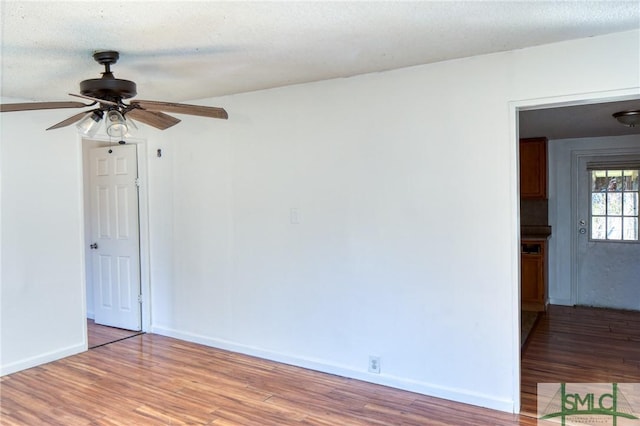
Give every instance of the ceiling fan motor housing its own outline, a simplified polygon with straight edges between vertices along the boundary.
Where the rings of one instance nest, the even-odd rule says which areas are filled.
[[[136,84],[132,81],[114,78],[110,70],[110,65],[115,64],[119,57],[118,51],[97,51],[92,55],[95,61],[105,66],[105,71],[101,79],[91,79],[85,80],[80,83],[80,90],[82,95],[108,100],[115,101],[123,99],[128,99],[136,95]]]
[[[133,97],[137,94],[136,89],[136,85],[134,82],[127,80],[112,78],[103,78],[97,79],[91,79],[85,80],[80,83],[80,91],[82,95],[108,100],[127,99]]]

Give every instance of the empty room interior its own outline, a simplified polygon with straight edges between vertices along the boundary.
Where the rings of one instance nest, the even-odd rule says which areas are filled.
[[[46,2],[2,1],[0,151],[0,424],[13,424],[458,425],[536,425],[540,415],[539,383],[640,383],[640,177],[640,1],[575,2],[178,2]],[[631,400],[630,410],[640,417],[640,404]]]

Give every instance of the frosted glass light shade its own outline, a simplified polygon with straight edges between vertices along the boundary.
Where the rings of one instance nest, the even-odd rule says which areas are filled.
[[[91,137],[95,136],[99,128],[99,123],[103,116],[103,112],[99,110],[96,110],[82,118],[76,125],[78,130],[81,135]]]
[[[107,111],[106,121],[106,131],[109,136],[117,138],[122,138],[128,133],[128,128],[125,120],[121,113],[115,110]]]
[[[131,134],[136,132],[138,129],[138,128],[135,122],[130,118],[125,118],[126,123],[128,130],[126,134],[127,137],[131,136]]]

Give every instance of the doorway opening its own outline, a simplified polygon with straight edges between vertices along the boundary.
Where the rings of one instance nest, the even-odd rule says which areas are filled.
[[[113,343],[143,334],[143,331],[135,331],[123,329],[96,324],[94,320],[87,318],[87,329],[88,349],[94,349]]]
[[[149,299],[148,256],[148,225],[146,181],[146,143],[142,140],[129,141],[125,144],[117,144],[110,140],[82,139],[83,167],[83,188],[85,220],[85,276],[87,347],[94,348],[147,332],[150,322],[150,308],[145,301]]]
[[[548,168],[547,175],[549,184],[547,217],[551,232],[546,253],[547,267],[544,278],[544,298],[546,309],[541,315],[538,325],[532,328],[527,342],[518,352],[520,371],[516,388],[520,396],[520,410],[521,414],[536,415],[536,384],[530,380],[543,379],[528,374],[535,370],[544,370],[546,382],[561,378],[562,362],[541,355],[552,353],[565,339],[580,339],[578,333],[560,336],[558,329],[550,326],[555,321],[568,321],[566,330],[572,329],[573,321],[579,321],[576,309],[580,309],[582,314],[597,316],[603,313],[598,308],[578,307],[575,277],[578,269],[575,257],[579,221],[571,205],[577,201],[573,197],[571,176],[575,167],[571,165],[571,150],[578,149],[567,141],[596,144],[604,139],[615,140],[624,145],[637,145],[640,140],[640,128],[630,128],[621,125],[612,117],[613,113],[623,110],[640,108],[640,101],[637,91],[621,91],[613,93],[603,93],[595,99],[592,94],[582,99],[572,97],[553,99],[544,104],[535,101],[513,104],[516,142],[523,138],[545,138],[549,140]],[[579,368],[592,374],[591,378],[596,382],[606,381],[601,370],[606,367],[606,361],[600,360],[600,368],[586,357]],[[519,306],[523,290],[520,278],[524,267],[521,262],[518,273],[519,290],[517,294]],[[519,224],[523,226],[523,207],[520,203]],[[559,165],[564,157],[569,158],[563,169]],[[520,249],[524,239],[522,234],[516,246]],[[516,164],[518,164],[521,154],[517,149]],[[584,381],[584,376],[573,381]],[[555,313],[556,319],[548,322]],[[630,314],[635,318],[640,312]],[[524,314],[520,317],[522,327]],[[539,365],[532,369],[531,365]]]

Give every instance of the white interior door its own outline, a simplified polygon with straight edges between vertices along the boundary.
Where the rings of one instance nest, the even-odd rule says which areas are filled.
[[[638,239],[638,212],[639,208],[638,189],[638,167],[640,167],[640,156],[625,155],[623,156],[583,156],[578,159],[577,165],[576,242],[577,263],[576,268],[576,300],[579,305],[624,309],[640,310],[640,243]]]
[[[137,158],[135,145],[119,145],[109,147],[95,148],[90,151],[90,178],[92,254],[93,286],[95,323],[132,330],[141,330],[140,279],[138,189],[137,184]]]

